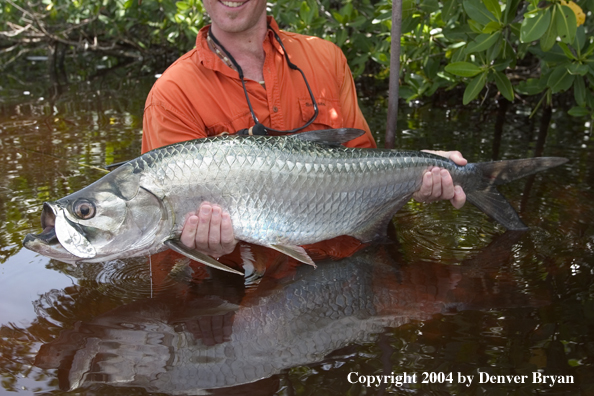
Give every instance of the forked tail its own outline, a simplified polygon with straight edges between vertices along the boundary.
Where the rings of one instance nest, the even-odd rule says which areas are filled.
[[[467,192],[467,200],[476,206],[488,215],[499,222],[510,230],[525,230],[528,228],[520,219],[516,211],[501,193],[497,190],[496,186],[502,184],[560,165],[568,161],[566,158],[554,157],[539,157],[535,158],[478,163],[474,164],[482,173],[483,177],[482,181],[476,190]]]

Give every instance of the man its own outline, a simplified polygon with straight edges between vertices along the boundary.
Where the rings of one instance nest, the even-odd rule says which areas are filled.
[[[143,152],[171,143],[226,133],[231,133],[260,124],[270,130],[270,134],[279,134],[273,131],[303,131],[344,127],[364,129],[366,134],[345,144],[350,147],[376,147],[368,126],[358,106],[353,79],[344,56],[338,47],[322,39],[280,31],[275,21],[266,15],[266,0],[204,0],[203,4],[212,21],[211,26],[203,28],[197,37],[196,48],[178,59],[155,84],[147,99],[144,115]],[[234,238],[230,215],[218,206],[205,201],[196,212],[189,214],[182,232],[181,241],[190,248],[195,248],[216,258],[233,251],[237,243]],[[464,204],[466,197],[460,186],[454,186],[448,171],[435,168],[425,174],[422,187],[413,197],[422,202],[430,202],[440,199],[449,199],[457,209]],[[459,152],[434,152],[451,159],[459,165],[465,165],[466,161]],[[318,113],[314,120],[314,98],[318,105]],[[299,70],[292,68],[291,62],[299,66]]]

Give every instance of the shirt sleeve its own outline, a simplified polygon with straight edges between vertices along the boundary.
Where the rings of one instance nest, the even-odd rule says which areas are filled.
[[[342,51],[338,49],[339,53],[340,65],[341,70],[339,75],[343,75],[342,85],[340,91],[340,101],[344,122],[344,127],[349,128],[355,128],[364,130],[367,133],[346,143],[345,146],[355,148],[376,148],[377,146],[369,127],[362,113],[358,103],[354,80],[346,59]]]
[[[169,96],[178,96],[183,97],[183,95],[176,95],[175,90],[167,92],[168,96],[162,96],[159,85],[155,84],[148,97],[145,106],[143,118],[142,153],[167,145],[188,140],[207,137],[204,124],[188,118],[175,107],[176,99],[169,98]]]

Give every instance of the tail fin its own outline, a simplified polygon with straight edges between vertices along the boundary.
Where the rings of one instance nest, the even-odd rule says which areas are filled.
[[[496,188],[497,185],[506,183],[528,175],[560,165],[568,161],[566,158],[553,157],[538,157],[536,158],[502,161],[478,163],[474,165],[483,173],[483,183],[475,190],[467,193],[467,200],[476,206],[488,215],[499,222],[510,230],[526,230],[528,228],[520,219],[517,213],[502,194]]]

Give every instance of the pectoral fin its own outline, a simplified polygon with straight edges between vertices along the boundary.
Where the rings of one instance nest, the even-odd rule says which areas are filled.
[[[165,245],[176,252],[181,254],[191,259],[199,262],[211,267],[221,270],[237,274],[243,276],[244,274],[237,270],[231,268],[225,265],[220,263],[211,257],[205,254],[193,249],[189,249],[178,240],[171,239],[164,242]]]
[[[305,249],[299,246],[295,245],[276,244],[272,244],[267,246],[278,251],[303,263],[311,265],[317,267],[313,261],[306,252]]]

